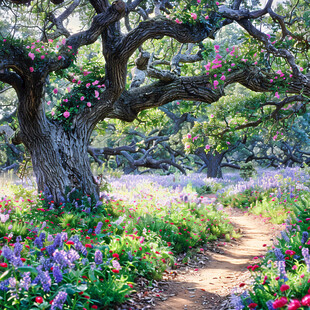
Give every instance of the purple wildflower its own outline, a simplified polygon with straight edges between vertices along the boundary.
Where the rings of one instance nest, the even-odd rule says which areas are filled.
[[[94,260],[96,264],[101,264],[103,263],[103,259],[102,252],[100,250],[96,250],[95,253],[95,258]]]
[[[266,306],[268,307],[268,310],[275,310],[275,308],[273,306],[273,302],[274,301],[270,300],[266,302]]]
[[[37,268],[38,272],[38,276],[42,285],[43,289],[44,292],[48,292],[50,291],[51,283],[51,279],[48,271],[43,271],[39,268]]]
[[[63,279],[62,273],[59,267],[60,266],[54,266],[53,271],[53,275],[55,279],[55,282],[60,283]]]
[[[100,234],[103,224],[102,222],[98,222],[98,223],[94,232],[96,233],[94,234]]]
[[[286,263],[284,262],[286,261],[278,261],[277,264],[280,276],[280,278],[284,280],[285,283],[288,280],[285,268]]]
[[[20,287],[27,291],[29,290],[31,283],[31,281],[30,272],[25,272],[23,275],[23,276],[20,283]]]
[[[14,248],[14,254],[16,257],[20,257],[20,254],[23,248],[23,245],[18,242],[16,242]]]
[[[2,255],[10,262],[12,261],[14,256],[12,251],[11,250],[8,246],[4,246],[2,249]]]
[[[58,293],[53,302],[51,308],[51,310],[62,309],[63,307],[63,305],[67,298],[67,293],[62,291]]]
[[[304,258],[305,262],[307,266],[308,272],[310,272],[310,260],[309,249],[307,248],[302,248],[302,254]]]
[[[283,240],[285,240],[285,242],[290,243],[290,240],[285,231],[281,231],[281,235]]]
[[[276,255],[276,260],[279,261],[284,261],[284,254],[283,256],[282,252],[280,248],[275,248],[274,251],[275,257]]]
[[[72,249],[70,249],[67,254],[67,256],[71,263],[75,262],[74,261],[79,259],[80,257],[80,256],[77,251],[76,251]]]
[[[309,235],[307,231],[304,231],[302,234],[301,243],[304,244],[305,244],[308,239]]]

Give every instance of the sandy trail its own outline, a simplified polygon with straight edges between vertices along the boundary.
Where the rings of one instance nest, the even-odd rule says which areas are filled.
[[[189,270],[184,274],[180,274],[172,281],[167,281],[166,290],[164,292],[166,296],[175,295],[162,302],[158,302],[154,309],[159,310],[191,310],[222,309],[226,296],[230,293],[231,289],[248,280],[250,276],[250,274],[246,267],[250,264],[256,264],[253,258],[262,255],[266,252],[265,244],[270,245],[272,239],[276,232],[275,225],[265,223],[259,217],[245,214],[238,210],[234,210],[230,213],[229,217],[234,226],[240,229],[242,237],[236,244],[228,244],[224,249],[223,254],[218,253],[208,252],[210,260],[206,267],[197,271]]]

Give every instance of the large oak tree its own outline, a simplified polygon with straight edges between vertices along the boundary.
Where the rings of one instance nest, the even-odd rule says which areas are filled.
[[[197,1],[137,0],[125,2],[118,0],[110,4],[108,0],[74,1],[70,3],[54,0],[44,8],[51,10],[42,13],[32,2],[15,0],[0,2],[2,12],[16,12],[26,4],[24,18],[28,25],[38,26],[38,34],[29,45],[18,38],[18,34],[2,37],[0,45],[0,81],[13,87],[18,98],[17,114],[20,130],[14,139],[14,143],[23,143],[30,152],[38,188],[57,202],[63,201],[66,188],[75,188],[89,195],[99,196],[98,185],[92,175],[87,152],[90,137],[97,123],[107,118],[115,118],[130,122],[137,118],[141,111],[161,106],[176,100],[186,100],[211,104],[225,95],[224,88],[235,83],[239,83],[256,92],[274,92],[274,85],[270,81],[275,75],[272,68],[274,60],[279,59],[277,66],[286,65],[291,69],[289,85],[286,80],[278,81],[277,88],[282,86],[286,93],[281,97],[276,92],[276,100],[265,102],[255,108],[260,112],[264,106],[270,106],[268,118],[281,119],[282,108],[293,102],[307,103],[310,95],[310,83],[306,74],[301,71],[296,56],[301,49],[304,53],[308,47],[307,35],[299,25],[304,22],[297,11],[303,4],[293,7],[289,14],[283,16],[273,11],[273,1],[269,0],[264,8],[251,11],[243,1],[236,0],[228,6],[209,1]],[[246,61],[226,72],[220,83],[215,85],[213,75],[200,70],[201,74],[182,75],[181,64],[204,64],[210,53],[203,43],[208,38],[213,38],[219,30],[235,22],[244,29],[250,39],[263,49],[262,58],[266,60],[255,64]],[[80,102],[74,106],[70,96],[66,96],[53,117],[46,115],[46,92],[51,90],[49,78],[53,73],[74,83],[73,77],[61,74],[79,58],[78,52],[81,47],[88,46],[90,51],[99,39],[101,43],[101,52],[104,58],[104,75],[95,76],[96,72],[85,72],[84,76],[89,77],[89,82],[85,79],[78,83],[73,98],[80,98]],[[183,44],[178,53],[169,59],[155,59],[153,51],[143,50],[149,41],[168,38]],[[86,30],[72,34],[64,26],[66,19],[80,7],[84,16],[94,15]],[[267,118],[264,114],[236,127],[242,129],[260,124]],[[49,53],[47,46],[54,39],[60,42],[57,53]],[[272,24],[274,33],[270,36],[271,29],[257,28],[264,18]],[[133,71],[128,73],[128,66],[136,52],[140,51]],[[301,47],[286,44],[289,37]],[[44,18],[35,18],[33,14],[43,14]],[[224,133],[233,129],[228,123]],[[193,45],[198,46],[193,53]],[[130,87],[125,87],[131,79]],[[184,53],[183,45],[188,47]]]

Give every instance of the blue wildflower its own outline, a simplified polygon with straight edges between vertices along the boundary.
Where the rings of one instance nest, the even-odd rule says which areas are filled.
[[[95,258],[94,260],[96,264],[102,264],[103,262],[103,256],[101,251],[100,250],[96,250],[95,253]]]
[[[273,302],[274,301],[270,300],[266,302],[266,306],[268,307],[268,310],[275,310],[275,308],[273,306]]]
[[[307,248],[302,248],[302,254],[304,258],[305,262],[307,266],[308,272],[310,272],[310,260],[309,249]]]
[[[275,248],[274,251],[275,257],[276,255],[276,260],[279,261],[284,261],[285,259],[283,254],[282,253],[282,252],[280,248]]]
[[[283,240],[285,240],[285,242],[290,243],[290,240],[285,231],[281,231],[281,235]]]
[[[67,298],[67,293],[62,291],[60,292],[59,292],[55,298],[52,303],[51,310],[61,309],[63,308],[63,304],[64,304]]]
[[[309,235],[307,231],[304,231],[302,234],[301,243],[304,244],[305,244],[309,237]]]
[[[14,248],[14,254],[16,257],[20,257],[20,254],[23,248],[23,245],[18,242],[16,242]]]
[[[54,266],[53,271],[53,275],[55,279],[56,282],[59,283],[60,283],[63,279],[62,273],[59,267],[60,266]]]
[[[100,234],[103,224],[102,222],[98,222],[98,223],[94,232],[96,233],[94,234]]]
[[[42,285],[44,293],[45,292],[50,292],[51,282],[52,284],[51,279],[48,271],[42,271],[41,268],[37,268],[38,272],[38,276]]]
[[[30,272],[25,272],[23,275],[23,276],[20,283],[20,287],[27,291],[29,290],[31,283],[31,281]]]

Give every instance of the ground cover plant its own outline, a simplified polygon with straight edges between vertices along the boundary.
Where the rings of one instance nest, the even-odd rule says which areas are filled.
[[[0,229],[1,252],[0,259],[0,304],[2,309],[111,309],[115,304],[122,303],[135,288],[135,280],[139,277],[150,279],[160,279],[167,266],[175,267],[174,257],[179,253],[194,252],[218,238],[229,240],[237,236],[227,218],[206,199],[192,192],[187,193],[180,187],[166,189],[162,186],[153,184],[131,191],[114,187],[113,192],[105,195],[106,199],[97,203],[90,197],[85,197],[76,191],[67,192],[67,202],[56,208],[54,202],[41,194],[37,197],[32,190],[27,190],[20,186],[12,185],[1,200]]]
[[[233,295],[232,300],[232,305],[237,309],[287,309],[291,310],[304,309],[308,309],[310,305],[310,261],[309,250],[310,246],[309,235],[309,213],[310,207],[309,200],[310,196],[309,192],[303,192],[298,200],[293,202],[293,211],[287,221],[286,230],[282,231],[276,242],[262,259],[253,265],[247,266],[252,273],[254,282],[249,291],[245,291],[240,295]],[[245,285],[242,282],[240,286]]]

